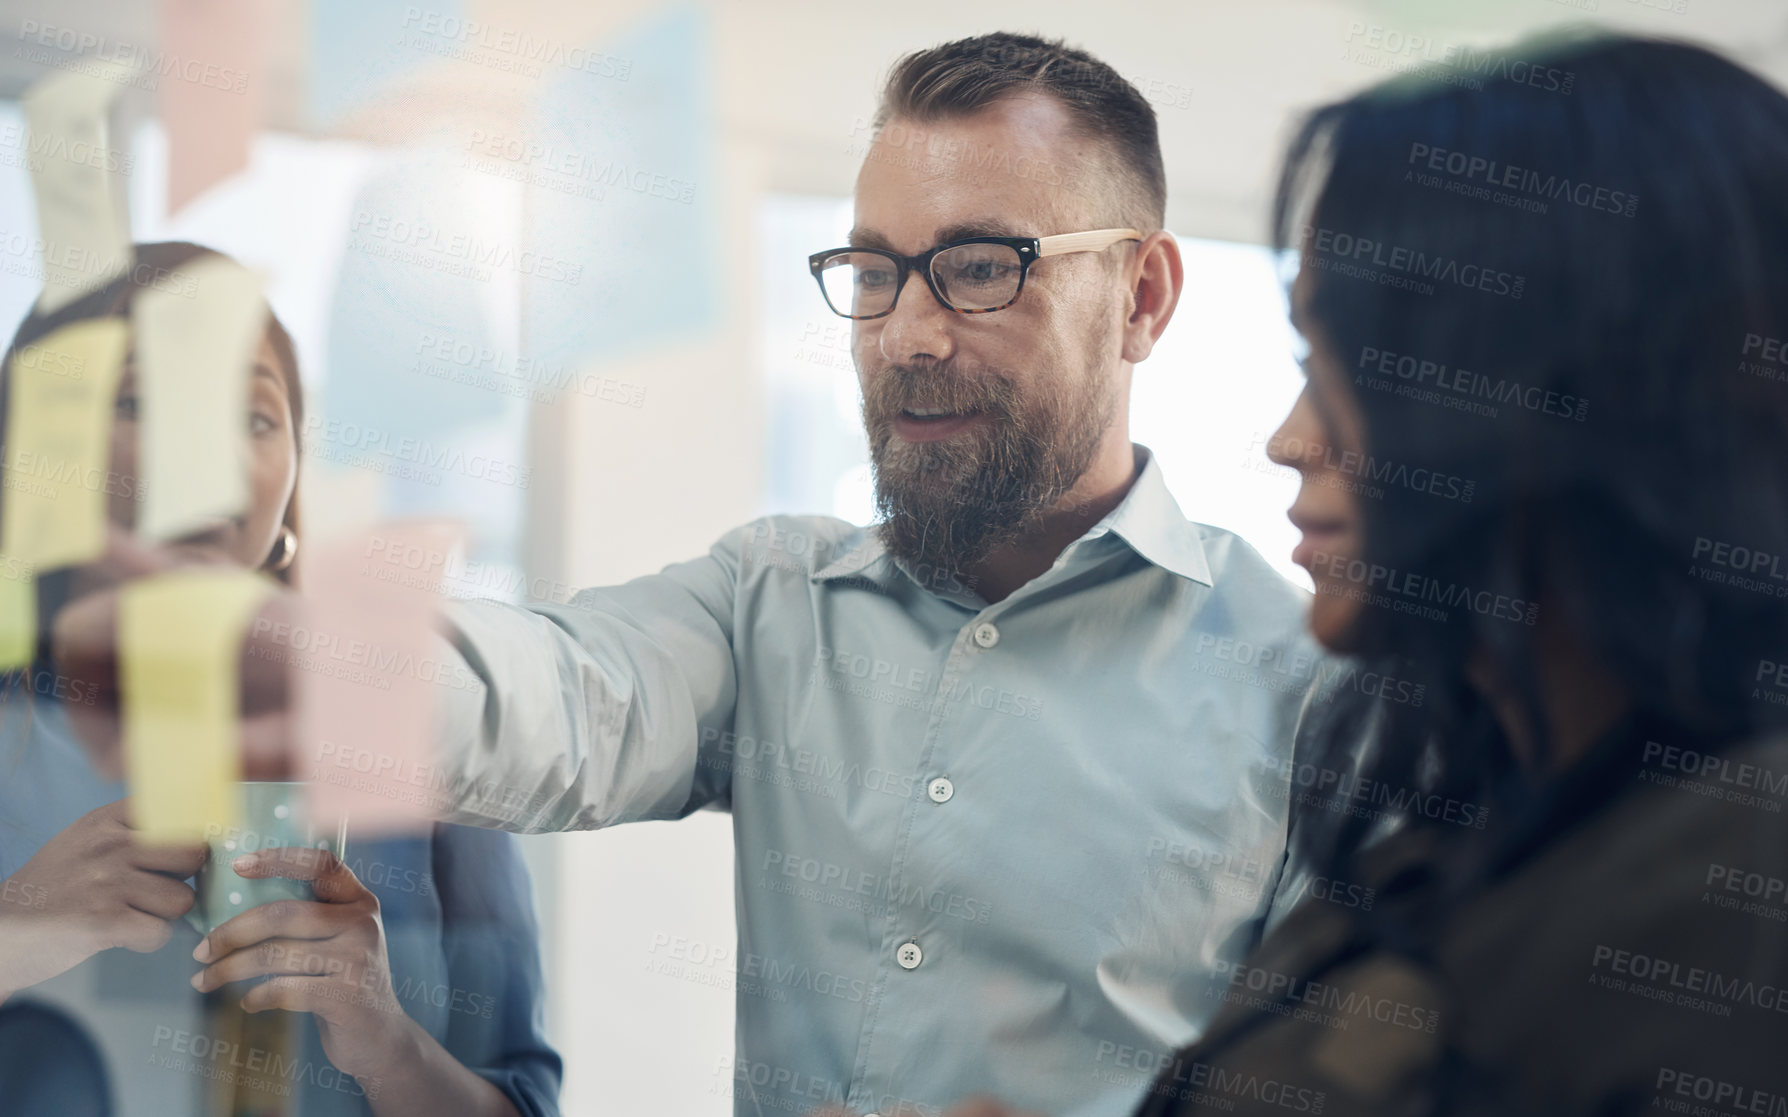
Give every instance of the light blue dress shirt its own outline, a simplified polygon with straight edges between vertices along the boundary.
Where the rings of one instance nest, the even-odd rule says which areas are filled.
[[[1064,1117],[1128,1114],[1163,1059],[1194,1036],[1221,1005],[1233,968],[1294,898],[1286,858],[1294,742],[1320,659],[1305,630],[1308,598],[1235,535],[1184,519],[1146,448],[1136,448],[1140,474],[1122,503],[1033,581],[991,606],[968,587],[892,560],[871,530],[823,517],[769,517],[730,532],[704,557],[552,607],[465,603],[451,609],[452,640],[481,684],[447,694],[450,819],[530,832],[678,817],[703,807],[731,809],[736,840],[737,1038],[733,1088],[737,1115],[799,1114],[829,1102],[881,1117],[931,1113],[972,1092]]]

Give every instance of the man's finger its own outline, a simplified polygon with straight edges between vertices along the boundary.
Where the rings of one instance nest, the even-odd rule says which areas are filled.
[[[285,782],[304,778],[295,765],[295,720],[289,710],[281,707],[244,716],[240,723],[240,744],[243,778],[247,780]]]
[[[61,607],[51,621],[51,651],[59,670],[80,687],[83,701],[63,703],[96,773],[111,780],[123,777],[122,740],[119,706],[117,641],[119,597],[115,583],[82,594]],[[271,592],[247,627],[239,657],[240,711],[243,721],[243,774],[247,779],[281,780],[290,778],[292,747],[288,714],[291,703],[289,671],[272,638],[289,622],[294,609],[289,593]],[[150,565],[150,572],[180,565],[174,556],[133,544],[124,563],[132,569]],[[110,574],[98,576],[103,584]]]

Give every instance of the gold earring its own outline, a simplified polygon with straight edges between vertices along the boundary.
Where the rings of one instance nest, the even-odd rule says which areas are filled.
[[[287,570],[295,560],[298,549],[298,539],[290,526],[283,526],[273,552],[269,556],[265,569],[277,573]]]

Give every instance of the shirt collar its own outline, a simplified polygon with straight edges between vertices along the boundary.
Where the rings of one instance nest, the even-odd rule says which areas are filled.
[[[1168,490],[1156,458],[1146,446],[1132,444],[1139,475],[1119,505],[1083,536],[1082,540],[1098,538],[1108,533],[1118,536],[1147,561],[1170,572],[1208,586],[1214,584],[1198,527],[1187,519]],[[879,535],[873,528],[865,530],[861,541],[812,576],[814,581],[830,581],[856,576],[883,584],[896,568]]]
[[[1207,586],[1213,583],[1199,527],[1187,519],[1168,489],[1157,459],[1147,447],[1133,443],[1139,474],[1131,488],[1119,505],[1089,532],[1089,536],[1108,531],[1120,537],[1145,559],[1162,569]]]

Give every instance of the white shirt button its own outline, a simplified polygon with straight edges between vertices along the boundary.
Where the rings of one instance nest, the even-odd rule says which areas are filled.
[[[953,795],[953,782],[945,777],[938,777],[929,782],[928,789],[929,797],[935,802],[940,804],[948,801]]]
[[[990,623],[983,622],[975,627],[972,635],[976,644],[984,649],[990,649],[999,643],[1000,633],[996,626]]]
[[[903,968],[909,970],[915,969],[922,963],[923,953],[919,945],[915,942],[907,942],[898,947],[896,953],[897,962]]]

